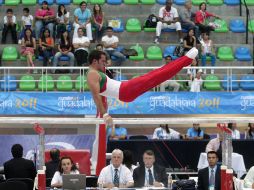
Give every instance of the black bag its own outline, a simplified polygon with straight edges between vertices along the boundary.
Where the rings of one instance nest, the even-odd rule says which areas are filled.
[[[195,188],[196,182],[193,180],[178,180],[180,181],[176,181],[173,189],[176,190],[195,190]]]
[[[156,28],[158,20],[158,19],[154,14],[150,14],[152,15],[149,15],[145,23],[145,27],[148,28]]]
[[[176,47],[173,54],[175,56],[182,57],[184,54],[184,47],[182,46],[176,46]]]
[[[127,49],[125,48],[120,51],[123,55],[124,55],[128,57],[129,56],[137,56],[138,54],[136,50],[134,49]]]

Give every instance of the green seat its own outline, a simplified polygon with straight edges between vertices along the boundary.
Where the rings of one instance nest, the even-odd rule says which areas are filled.
[[[35,0],[22,0],[22,4],[25,5],[36,5],[37,1]]]
[[[138,4],[139,3],[138,0],[124,0],[124,3],[127,4],[133,4],[131,5],[135,4]]]
[[[137,44],[137,45],[130,47],[130,49],[135,49],[137,51],[138,55],[136,56],[129,56],[129,60],[136,61],[140,61],[144,60],[144,52],[142,48],[142,47]]]
[[[15,6],[19,4],[20,4],[20,0],[5,0],[5,5],[8,6]]]
[[[208,75],[205,79],[204,84],[204,88],[207,90],[221,90],[221,85],[219,79],[216,75]]]
[[[192,4],[195,5],[199,5],[204,2],[206,1],[203,0],[192,0]]]
[[[250,32],[254,33],[254,19],[250,21],[249,20],[248,28],[249,32]]]
[[[72,81],[71,76],[67,75],[63,75],[59,77],[58,76],[57,86],[57,90],[60,91],[72,91],[73,87],[73,85]]]
[[[206,2],[210,5],[218,6],[223,5],[223,1],[221,0],[209,0]]]
[[[253,6],[254,4],[254,0],[245,0],[245,1],[248,7],[249,6]],[[243,3],[241,4],[244,4],[244,0],[240,1]]]
[[[131,18],[127,20],[126,26],[126,30],[129,32],[140,32],[141,30],[141,24],[139,20],[135,18]]]
[[[26,56],[21,55],[20,58],[21,61],[26,61],[27,60]],[[33,55],[32,60],[35,60],[35,55]]]
[[[105,3],[105,0],[90,0],[90,3],[94,5],[95,4],[100,4],[101,5]]]
[[[85,1],[83,0],[74,0],[71,2],[75,5],[79,5],[82,1]],[[89,0],[85,0],[86,1],[85,2],[89,3]]]
[[[78,91],[83,91],[81,90],[88,91],[89,89],[89,85],[88,87],[86,76],[78,76],[76,79],[75,85],[75,89]]]
[[[224,33],[229,31],[227,23],[225,20],[217,19],[216,18],[215,23],[219,25],[221,27],[216,28],[215,31],[216,32],[220,33]]]
[[[48,75],[46,75],[48,76],[44,75],[40,77],[38,84],[38,90],[43,91],[53,91],[54,89],[54,82],[52,76]]]
[[[18,57],[18,53],[16,47],[12,46],[8,46],[3,49],[2,58],[3,61],[16,61]]]
[[[185,90],[189,91],[189,87],[187,86],[187,82],[185,81],[177,81],[180,85],[180,90],[183,91]],[[184,78],[182,76],[178,75],[176,75],[175,79],[178,80],[184,80]]]
[[[162,60],[162,51],[160,47],[156,46],[151,46],[149,47],[148,47],[147,51],[146,56],[148,60]]]
[[[234,59],[233,51],[232,51],[231,47],[225,46],[224,47],[220,47],[218,50],[218,55],[217,53],[218,58],[222,61],[233,61]]]
[[[156,0],[140,0],[141,4],[149,5],[157,3],[154,1]]]
[[[19,87],[20,91],[34,91],[36,87],[36,84],[33,76],[29,75],[26,75],[22,76],[20,80]]]

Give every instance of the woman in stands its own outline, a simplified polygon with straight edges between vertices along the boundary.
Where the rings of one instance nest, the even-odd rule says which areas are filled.
[[[191,49],[191,48],[196,47],[197,43],[196,45],[196,39],[194,33],[194,29],[192,28],[190,28],[188,32],[186,37],[184,37],[184,46],[183,44],[184,48],[184,51],[185,53]]]
[[[59,164],[58,171],[56,171],[52,179],[51,183],[51,187],[54,188],[61,188],[63,184],[62,175],[65,174],[79,174],[79,172],[76,166],[73,161],[70,157],[62,157]]]
[[[74,65],[74,54],[72,52],[72,44],[67,31],[65,30],[61,35],[61,37],[58,46],[58,51],[60,51],[56,53],[54,57],[53,66],[56,67],[57,67],[58,63],[60,57],[64,55],[64,56],[68,56],[70,60],[69,63],[69,64],[72,68]],[[55,73],[55,69],[54,70],[53,68],[52,73]],[[71,68],[70,72],[72,73],[73,70]]]
[[[93,25],[95,29],[95,41],[96,39],[99,44],[103,35],[104,29],[105,31],[104,22],[104,12],[102,12],[102,9],[100,5],[99,4],[95,4],[93,10],[93,14],[92,19],[94,24]]]
[[[248,126],[247,134],[246,135],[246,139],[254,139],[254,123],[249,123]]]
[[[58,7],[58,11],[56,16],[57,32],[56,38],[60,38],[61,33],[62,33],[66,30],[68,30],[69,22],[69,12],[68,12],[63,4],[60,4]]]
[[[24,37],[22,38],[21,45],[21,55],[26,57],[27,61],[28,68],[30,66],[34,67],[33,59],[35,48],[36,50],[36,42],[34,37],[32,37],[32,30],[30,28],[26,28],[24,31]],[[28,72],[30,73],[30,69]]]

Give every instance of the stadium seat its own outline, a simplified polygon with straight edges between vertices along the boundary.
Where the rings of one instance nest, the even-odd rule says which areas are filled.
[[[96,4],[100,4],[101,5],[105,3],[105,0],[89,0],[90,3],[94,5]]]
[[[148,60],[162,60],[162,49],[161,51],[160,47],[156,46],[152,46],[148,47],[147,51],[146,56]]]
[[[121,75],[116,74],[116,77],[115,75],[114,80],[121,81],[125,81],[129,79],[124,75],[122,73]]]
[[[177,5],[184,5],[186,1],[187,0],[174,0],[174,3]]]
[[[218,58],[222,61],[233,61],[234,59],[233,53],[231,47],[225,46],[221,47],[218,49],[218,55],[217,53]]]
[[[46,75],[48,76],[44,75],[40,77],[38,84],[38,90],[43,91],[53,91],[54,89],[54,85],[55,87],[54,82],[52,76],[48,75]]]
[[[120,23],[120,27],[115,26],[117,27],[115,27],[113,26],[115,25],[111,26],[112,27],[114,32],[123,32],[124,30],[124,23],[122,19],[120,18],[114,18],[111,20],[119,21]],[[119,24],[115,24],[118,25],[119,26]],[[108,21],[110,21],[109,19]]]
[[[118,5],[122,4],[122,0],[107,0],[107,4],[114,5]]]
[[[133,5],[134,4],[138,4],[140,2],[137,0],[124,0],[124,4],[132,4]]]
[[[142,48],[142,47],[137,44],[137,45],[130,47],[130,49],[135,49],[137,51],[138,55],[136,56],[129,56],[129,60],[136,61],[140,61],[144,60],[144,52]]]
[[[38,0],[22,0],[22,4],[25,5],[31,6],[32,5],[36,5],[37,1]]]
[[[223,5],[223,0],[209,0],[206,2],[210,5],[218,6]]]
[[[167,0],[157,0],[157,3],[161,5],[165,5],[166,1]]]
[[[21,55],[20,58],[21,61],[26,61],[27,60],[26,56]],[[33,55],[32,60],[35,60],[35,55]]]
[[[36,87],[36,84],[33,76],[29,75],[25,75],[21,77],[19,85],[19,90],[24,91],[34,91]]]
[[[89,85],[88,87],[86,76],[78,76],[76,79],[75,85],[75,89],[78,91],[83,91],[81,90],[88,91],[89,89]]]
[[[230,30],[233,32],[239,33],[243,33],[246,32],[246,27],[243,21],[244,20],[238,19],[233,19],[235,20],[231,20],[230,23]]]
[[[6,75],[8,76],[5,76],[1,77],[1,84],[0,82],[1,90],[4,91],[15,91],[17,88],[17,82],[14,80],[18,80],[16,78],[16,76]]]
[[[240,4],[240,0],[224,0],[224,3],[227,5],[233,6],[234,5],[239,5]]]
[[[54,0],[39,0],[39,4],[41,5],[43,1],[47,1],[48,3],[48,5],[52,5],[54,2]]]
[[[244,90],[254,90],[254,76],[252,75],[246,75],[241,77],[240,87]]]
[[[245,47],[238,47],[235,51],[235,58],[239,61],[251,61],[252,59],[249,48]]]
[[[208,75],[205,79],[204,84],[204,88],[207,90],[213,90],[211,91],[216,90],[221,90],[221,87],[219,79],[216,75]]]
[[[215,21],[213,21],[221,27],[216,28],[215,31],[216,32],[220,33],[224,33],[229,31],[227,24],[228,23],[224,20],[219,19],[215,19]]]
[[[5,5],[8,6],[16,6],[20,4],[20,0],[5,0]]]
[[[140,0],[141,4],[148,5],[155,4],[155,0]]]
[[[199,5],[203,2],[205,1],[202,0],[192,0],[192,4],[195,5]]]
[[[253,6],[254,4],[254,0],[245,0],[245,1],[248,7],[249,6]],[[244,0],[240,1],[243,3],[241,4],[244,4]]]
[[[71,0],[56,0],[56,4],[60,5],[61,4],[66,5],[70,5],[71,4]]]
[[[57,90],[60,91],[72,91],[73,87],[73,85],[72,81],[71,76],[67,75],[63,75],[59,77],[58,76],[57,86]]]
[[[2,60],[5,61],[16,61],[18,57],[18,53],[16,47],[14,46],[6,46],[8,47],[4,47],[2,55]]]
[[[231,90],[231,83],[232,85],[232,90],[239,90],[239,83],[237,80],[236,82],[237,78],[234,74],[232,77],[228,77],[227,75],[223,77],[222,86],[224,90]]]
[[[252,21],[249,21],[248,29],[249,31],[250,32],[254,33],[254,20],[250,20]]]
[[[140,32],[141,30],[141,24],[139,20],[135,18],[131,18],[127,20],[126,26],[126,30],[129,32]]]
[[[173,60],[177,59],[178,57],[174,55],[174,53],[176,46],[170,45],[171,46],[167,46],[164,50],[163,56],[164,58],[169,55],[171,56]]]

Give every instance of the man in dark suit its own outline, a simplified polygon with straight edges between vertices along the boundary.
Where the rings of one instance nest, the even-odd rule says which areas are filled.
[[[217,152],[213,151],[209,151],[207,154],[207,157],[209,166],[198,171],[198,190],[220,190],[221,188],[220,168],[220,165],[217,165],[218,160],[218,156]]]
[[[56,148],[54,148],[50,150],[50,153],[51,161],[50,161],[46,163],[45,162],[46,170],[46,178],[53,178],[53,177],[55,173],[58,169],[59,164],[60,160],[60,150]]]
[[[23,154],[23,147],[19,144],[14,144],[11,150],[13,157],[14,158],[4,163],[4,172],[6,179],[15,178],[31,178],[33,181],[36,175],[36,169],[33,162],[30,160],[29,160],[22,158]]]
[[[153,151],[152,150],[148,150],[144,152],[143,156],[143,160],[144,164],[143,164],[135,169],[134,168],[133,175],[134,183],[134,187],[154,186],[157,187],[166,187],[167,185],[167,177],[166,173],[165,168],[155,164],[155,156]]]

